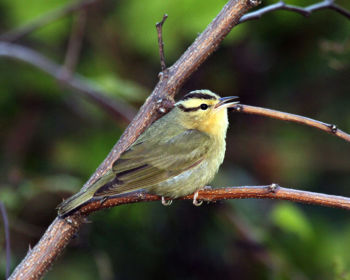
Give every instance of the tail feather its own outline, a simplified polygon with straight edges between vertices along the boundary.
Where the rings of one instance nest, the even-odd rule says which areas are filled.
[[[76,194],[65,200],[60,204],[58,206],[58,214],[60,217],[64,217],[79,209],[82,205],[89,201],[93,196],[94,195],[90,193],[92,192],[82,191]]]
[[[111,170],[95,181],[91,186],[87,187],[86,189],[84,188],[79,192],[76,194],[65,200],[57,207],[58,211],[58,216],[60,217],[64,217],[76,211],[82,206],[93,198],[96,191],[102,186],[109,182],[116,176],[114,174]]]

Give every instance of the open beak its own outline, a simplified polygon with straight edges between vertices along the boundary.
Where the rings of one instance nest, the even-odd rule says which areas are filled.
[[[220,108],[227,108],[238,103],[239,103],[239,101],[231,102],[227,102],[238,98],[240,97],[236,96],[230,96],[228,97],[224,97],[220,98],[218,103],[216,104],[214,108],[216,109],[218,108],[222,109]]]

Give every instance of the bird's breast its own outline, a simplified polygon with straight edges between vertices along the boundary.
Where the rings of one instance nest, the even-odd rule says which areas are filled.
[[[202,188],[208,184],[214,177],[223,161],[225,152],[225,138],[219,139],[213,139],[213,142],[208,152],[202,161],[196,166],[185,171],[180,174],[150,188],[150,192],[156,193],[156,194],[168,197],[175,198],[190,194]]]

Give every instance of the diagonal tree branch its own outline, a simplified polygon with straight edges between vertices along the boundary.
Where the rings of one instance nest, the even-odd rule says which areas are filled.
[[[184,82],[216,49],[220,43],[230,31],[238,22],[242,15],[259,2],[253,0],[230,0],[223,8],[217,16],[197,38],[194,43],[190,46],[174,65],[164,71],[160,76],[160,80],[150,96],[142,107],[137,115],[128,127],[118,142],[106,158],[83,188],[87,188],[91,183],[107,171],[113,163],[119,156],[142,132],[145,128],[171,108],[173,104],[173,97]],[[53,262],[67,245],[83,223],[84,219],[79,215],[74,215],[64,219],[56,218],[38,243],[27,255],[17,267],[9,279],[40,279],[48,269]],[[43,64],[39,68],[47,66],[47,62]],[[51,66],[48,72],[53,70]],[[29,62],[34,62],[29,59]]]
[[[276,3],[246,14],[242,16],[239,22],[240,23],[247,21],[259,19],[264,15],[278,10],[285,10],[294,12],[298,13],[303,16],[310,16],[313,12],[321,10],[329,9],[333,10],[350,19],[350,11],[347,10],[334,3],[334,0],[324,0],[324,1],[310,5],[306,7],[302,7],[293,5],[286,4],[283,0]]]
[[[90,100],[102,107],[106,111],[112,115],[117,121],[122,120],[127,123],[131,121],[136,112],[131,106],[121,101],[116,102],[109,98],[92,84],[87,79],[80,75],[76,74],[70,79],[62,79],[62,71],[61,67],[36,51],[12,43],[0,42],[0,57],[5,57],[23,61],[36,67],[48,74],[60,82],[60,84]]]

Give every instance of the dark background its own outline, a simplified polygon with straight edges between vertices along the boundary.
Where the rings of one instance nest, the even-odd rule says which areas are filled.
[[[86,224],[45,278],[52,279],[194,279],[350,279],[350,213],[343,210],[278,201],[249,199],[225,201],[196,208],[189,202],[176,202],[170,207],[163,207],[159,202],[128,205],[102,211],[91,216],[92,223]],[[56,80],[34,67],[24,63],[0,57],[0,137],[1,159],[0,199],[8,211],[11,232],[12,268],[24,257],[29,246],[33,246],[56,215],[56,205],[80,188],[106,156],[125,128],[125,123],[114,119],[103,109],[66,89]],[[234,28],[220,47],[186,83],[179,96],[196,89],[210,89],[223,96],[238,95],[242,103],[285,111],[336,124],[350,133],[350,20],[331,10],[323,10],[305,18],[293,12],[279,11],[263,16],[260,20],[244,23]],[[138,109],[156,84],[160,67],[155,24],[166,12],[169,16],[164,26],[166,63],[171,66],[227,2],[190,0],[114,1],[104,0],[88,7],[84,35],[76,70],[115,100],[121,100]],[[311,128],[256,116],[231,113],[225,161],[212,186],[264,185],[274,182],[286,187],[346,196],[350,196],[350,145],[341,139]],[[59,64],[63,64],[72,28],[76,25],[78,13],[73,13],[49,23],[15,42],[36,50]],[[0,5],[0,32],[4,33],[26,24],[69,2],[60,0],[1,0]],[[0,223],[0,276],[5,274],[4,228]],[[291,4],[309,5],[312,1],[290,1]],[[338,4],[350,9],[349,1],[337,1]]]

